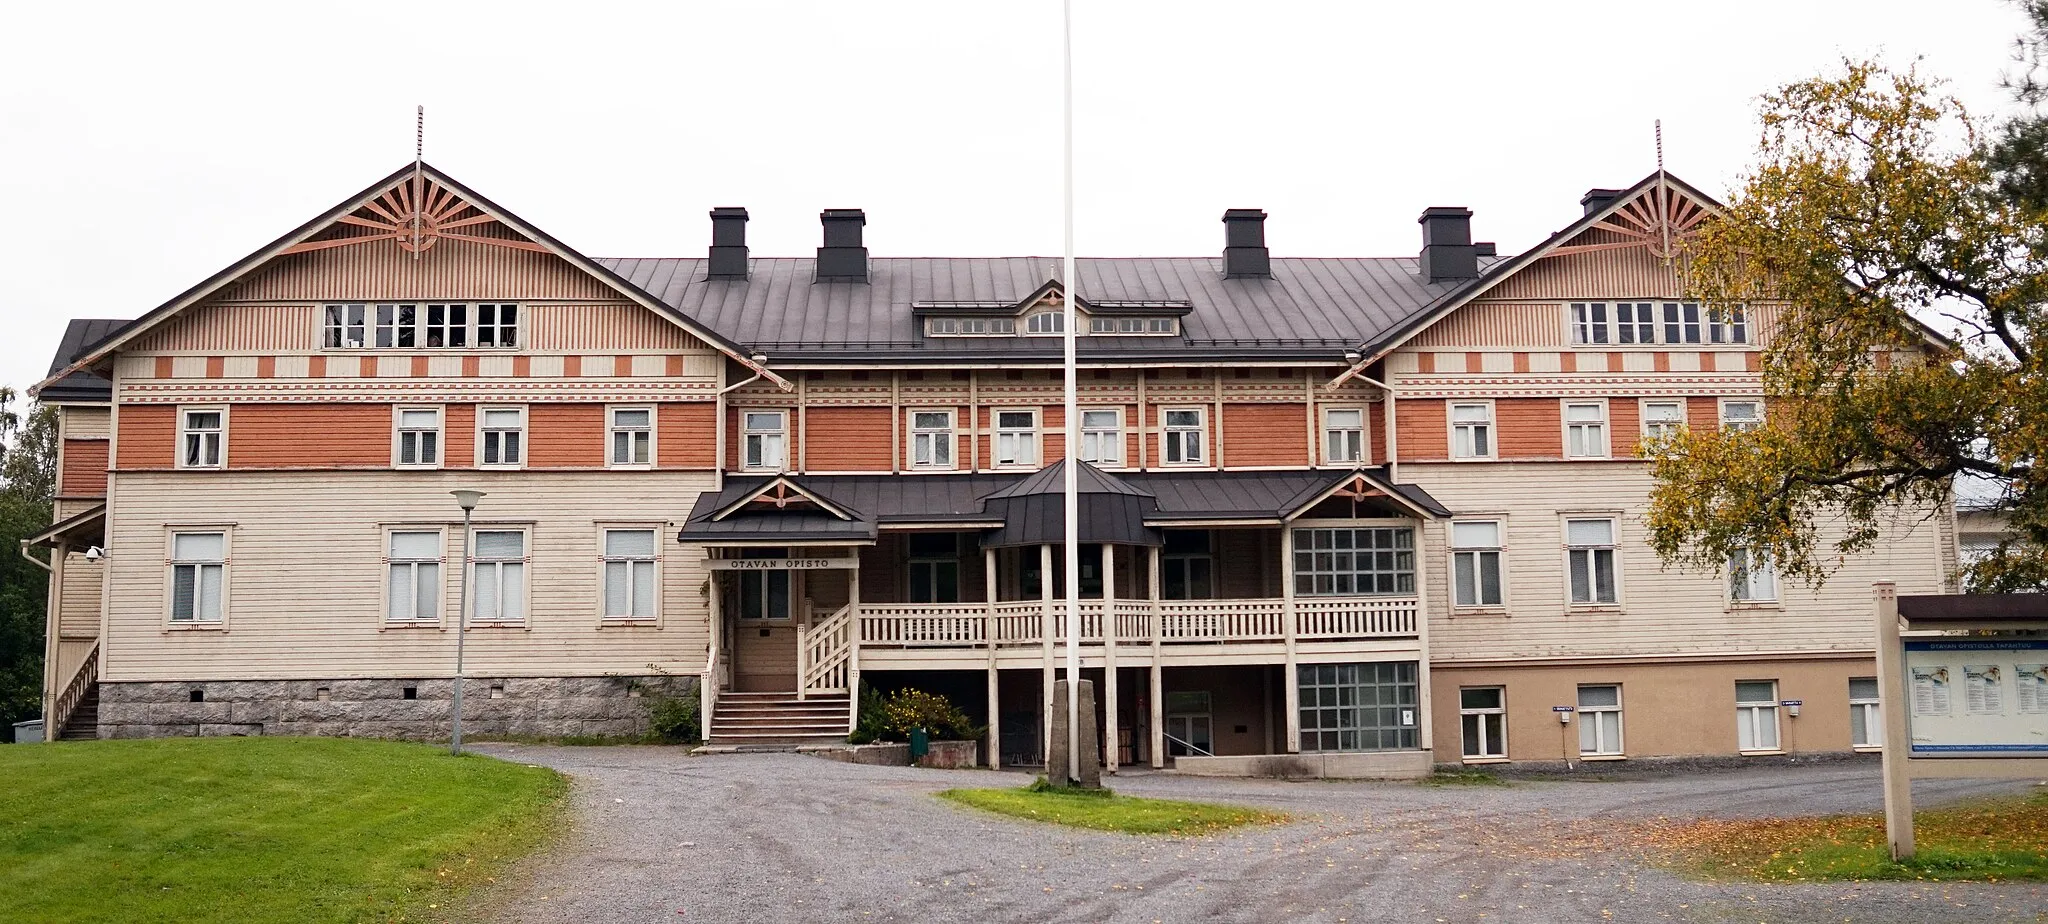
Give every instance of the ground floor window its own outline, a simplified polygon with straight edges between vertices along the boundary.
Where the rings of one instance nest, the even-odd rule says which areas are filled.
[[[1878,681],[1874,676],[1849,679],[1850,718],[1852,745],[1856,747],[1882,747],[1884,732],[1881,724]]]
[[[1408,749],[1418,747],[1419,713],[1416,661],[1298,665],[1300,749],[1305,752],[1358,751]]]
[[[1777,689],[1775,681],[1746,681],[1736,683],[1738,735],[1738,749],[1744,751],[1759,751],[1779,749]]]
[[[1167,749],[1170,756],[1213,755],[1213,736],[1211,694],[1206,691],[1168,692],[1165,697],[1165,727]]]
[[[1580,754],[1593,756],[1622,754],[1622,709],[1619,685],[1585,685],[1579,687],[1577,708],[1580,734]]]
[[[1460,689],[1460,709],[1463,747],[1462,752],[1465,758],[1505,758],[1505,722],[1504,689],[1500,687],[1468,687]]]

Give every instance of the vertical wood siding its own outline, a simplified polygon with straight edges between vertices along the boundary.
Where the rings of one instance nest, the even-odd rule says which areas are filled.
[[[477,513],[480,524],[522,524],[530,530],[529,618],[524,628],[473,628],[466,642],[468,669],[485,676],[588,676],[701,671],[709,635],[701,551],[661,543],[661,627],[602,627],[598,523],[645,523],[669,533],[697,494],[714,486],[709,473],[638,473],[628,480],[603,472],[344,472],[317,478],[286,472],[249,472],[226,478],[176,473],[116,474],[120,504],[110,525],[109,546],[124,551],[110,560],[109,636],[104,676],[108,681],[446,676],[455,639],[445,630],[385,627],[384,524],[440,525],[446,532],[445,558],[458,557],[460,516],[446,493],[456,487],[489,492]],[[234,521],[226,586],[227,631],[165,631],[165,522],[191,522],[202,516]],[[444,567],[443,610],[452,626],[459,568]]]
[[[177,317],[137,339],[128,349],[143,353],[208,351],[229,352],[262,351],[291,352],[308,351],[318,347],[319,308],[311,305],[281,305],[214,304],[189,307]]]
[[[106,492],[109,444],[106,439],[64,439],[62,448],[63,468],[58,487],[58,494],[69,496],[103,496]]]
[[[1478,301],[1461,308],[1416,335],[1403,348],[1467,348],[1473,346],[1557,347],[1565,344],[1563,307],[1557,302],[1529,303]]]
[[[176,408],[171,405],[124,404],[120,409],[118,424],[120,434],[116,451],[118,467],[124,469],[171,468],[176,462]]]
[[[444,239],[417,259],[386,241],[282,256],[225,291],[223,297],[237,300],[450,298],[487,299],[616,299],[617,291],[555,256]]]
[[[1305,466],[1311,464],[1306,438],[1304,404],[1298,403],[1225,404],[1223,408],[1223,431],[1226,444],[1226,461],[1232,467],[1280,466]]]
[[[530,349],[541,351],[581,350],[670,351],[689,351],[702,353],[702,357],[677,357],[690,361],[685,365],[699,365],[713,356],[703,342],[641,305],[624,300],[608,304],[535,306],[532,310],[532,325],[527,343]],[[716,375],[715,369],[691,370],[682,373],[693,375]]]
[[[1513,275],[1485,294],[1492,299],[1676,297],[1684,291],[1677,267],[1651,254],[1647,248],[1636,248],[1590,252],[1541,259]],[[1619,235],[1595,229],[1580,234],[1565,244],[1594,244],[1620,240]]]

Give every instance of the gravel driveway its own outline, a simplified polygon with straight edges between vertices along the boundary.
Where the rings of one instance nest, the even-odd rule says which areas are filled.
[[[945,787],[1022,784],[1018,774],[852,766],[799,755],[757,754],[692,757],[674,748],[564,748],[485,744],[477,750],[566,771],[575,781],[577,829],[560,848],[520,868],[485,912],[505,922],[975,921],[1253,922],[1436,921],[1577,922],[1617,921],[1872,922],[2048,921],[2048,887],[2036,884],[1847,883],[1774,885],[1693,882],[1647,866],[1615,834],[1621,822],[1667,817],[1821,814],[1881,808],[1877,769],[1870,763],[1712,773],[1612,782],[1519,782],[1509,787],[1202,779],[1143,773],[1114,780],[1119,793],[1264,805],[1297,814],[1298,823],[1199,838],[1151,838],[1097,833],[988,816],[931,797]],[[1917,788],[1921,804],[2015,789],[2012,784],[1941,780]]]

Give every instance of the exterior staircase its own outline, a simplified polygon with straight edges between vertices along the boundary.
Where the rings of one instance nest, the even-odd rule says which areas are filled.
[[[58,735],[57,740],[71,741],[80,740],[96,740],[98,736],[98,722],[97,715],[99,694],[98,683],[92,683],[85,691],[71,711]]]
[[[768,750],[790,750],[799,745],[843,744],[849,732],[850,702],[846,694],[813,695],[799,700],[795,692],[744,693],[727,691],[717,695],[706,747],[719,749]]]

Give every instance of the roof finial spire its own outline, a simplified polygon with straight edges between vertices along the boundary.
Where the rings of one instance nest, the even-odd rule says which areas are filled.
[[[1672,262],[1670,231],[1669,195],[1666,179],[1661,123],[1661,119],[1655,119],[1653,124],[1658,181],[1656,206],[1658,223],[1661,235],[1662,253],[1667,266]]]
[[[424,201],[422,184],[424,136],[424,104],[416,104],[416,145],[415,168],[412,186],[412,241],[414,242],[413,257],[415,261],[419,260],[422,248],[418,246],[421,239],[421,212]]]

